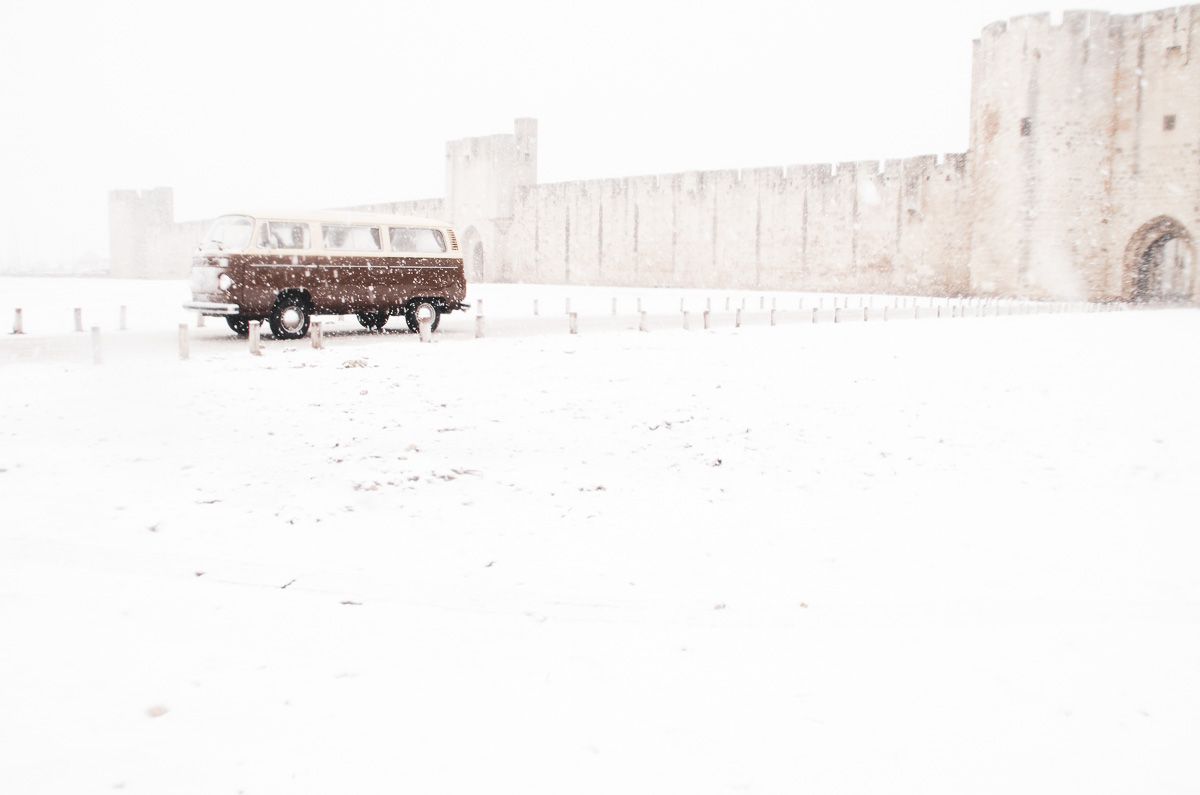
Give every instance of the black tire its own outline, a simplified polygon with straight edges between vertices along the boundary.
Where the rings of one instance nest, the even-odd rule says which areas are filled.
[[[390,315],[387,311],[359,313],[356,316],[359,323],[365,328],[369,330],[382,331],[389,319]]]
[[[273,334],[277,339],[299,339],[307,335],[311,317],[311,312],[307,302],[302,296],[295,294],[287,294],[279,298],[271,315],[268,320]]]
[[[249,319],[240,317],[228,316],[225,319],[228,326],[237,336],[242,337],[248,336],[249,328]]]
[[[419,316],[427,311],[432,311],[432,318],[431,331],[436,331],[440,322],[441,313],[432,301],[424,299],[418,299],[409,303],[405,309],[405,321],[411,333],[419,333]]]

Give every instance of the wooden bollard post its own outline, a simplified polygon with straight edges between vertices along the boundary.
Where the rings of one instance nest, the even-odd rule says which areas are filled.
[[[705,312],[711,312],[712,301],[711,297],[707,297],[706,299]]]
[[[863,321],[866,322],[869,320],[869,307],[865,306],[862,308],[863,312]]]
[[[685,299],[681,297],[680,302],[680,312],[684,312],[685,310]]]
[[[735,328],[740,328],[742,324],[742,314],[743,310],[740,307],[735,310]]]
[[[618,300],[615,296],[611,300],[611,312],[612,316],[617,316],[617,304]]]
[[[643,314],[642,300],[639,296],[636,300],[636,309],[639,314]]]
[[[313,349],[324,349],[323,334],[323,326],[322,322],[313,322],[311,328],[311,341]]]
[[[804,298],[802,295],[799,299],[798,304],[798,310],[803,310],[804,308]]]
[[[74,326],[76,332],[83,332],[82,310],[81,308],[74,308]]]
[[[23,310],[20,308],[15,308],[14,315],[13,329],[12,334],[24,334],[23,325]]]
[[[819,296],[818,307],[823,309],[824,300],[824,296]]]
[[[533,315],[538,317],[539,313],[538,304],[538,299],[533,299]]]
[[[936,312],[935,317],[939,320],[942,316],[942,308],[939,304],[936,308]]]
[[[915,299],[914,298],[913,315],[913,320],[919,320],[920,314],[920,308]]]
[[[746,308],[746,299],[744,296],[741,301],[741,305],[740,307],[743,312]]]
[[[432,318],[421,317],[418,322],[420,343],[432,343]]]
[[[818,311],[819,311],[818,307],[813,307],[811,311],[812,316],[811,321],[814,324],[818,323]]]
[[[647,312],[639,310],[639,331],[644,332],[648,331],[647,322]]]
[[[841,308],[836,306],[835,305],[834,312],[833,322],[837,324],[840,320],[840,316]]]
[[[481,315],[477,315],[475,319],[475,338],[479,339],[484,337],[484,317]]]
[[[565,311],[568,315],[571,313],[571,300],[569,297],[565,299]]]
[[[771,306],[771,310],[774,311],[777,309],[777,299],[776,297],[772,297]]]
[[[578,332],[577,313],[572,312],[568,314],[569,322],[569,334],[577,334]]]
[[[119,310],[119,331],[127,331],[127,305],[120,305]]]
[[[731,301],[730,297],[727,296],[725,299],[725,307],[724,307],[726,312],[730,311],[731,305]]]
[[[94,325],[91,329],[91,334],[93,358],[94,364],[98,365],[102,363],[100,328]]]
[[[776,326],[776,309],[772,308],[769,312],[769,326]]]
[[[683,323],[683,330],[690,330],[690,313],[686,311],[682,311]]]
[[[765,296],[760,296],[760,305],[759,309],[761,310],[765,309]]]
[[[260,331],[261,321],[255,320],[251,320],[248,325],[248,347],[250,355],[261,356],[260,335]]]
[[[882,309],[882,318],[885,323],[889,320],[889,307],[885,305]]]
[[[178,339],[179,359],[184,360],[189,359],[190,352],[189,347],[188,326],[185,322],[178,324]]]
[[[483,309],[484,303],[483,299],[479,299],[476,303],[477,313],[477,317],[483,317]]]
[[[702,320],[704,329],[707,330],[710,328],[710,317],[711,311],[706,309],[703,313],[703,318]]]

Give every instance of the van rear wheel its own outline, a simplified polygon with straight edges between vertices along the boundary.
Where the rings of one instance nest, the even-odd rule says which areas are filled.
[[[417,300],[407,304],[405,312],[405,319],[410,331],[414,333],[419,332],[419,326],[421,318],[431,318],[431,331],[436,331],[440,321],[440,313],[431,300]]]
[[[358,313],[356,316],[359,323],[365,328],[369,330],[373,330],[382,331],[389,319],[389,313],[385,311],[374,312]]]
[[[239,336],[243,337],[248,335],[249,327],[249,320],[245,318],[239,317],[227,316],[225,319],[230,329]]]

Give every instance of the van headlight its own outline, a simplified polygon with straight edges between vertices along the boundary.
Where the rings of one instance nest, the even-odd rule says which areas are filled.
[[[233,287],[234,283],[232,278],[227,274],[223,273],[218,276],[217,282],[218,288],[222,291],[227,292]]]

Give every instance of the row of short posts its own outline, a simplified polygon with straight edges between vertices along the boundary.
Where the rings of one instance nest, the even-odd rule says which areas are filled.
[[[101,336],[101,328],[97,326],[91,326],[90,331],[92,356],[94,365],[102,364],[103,358]],[[24,325],[24,315],[23,308],[17,307],[14,311],[14,316],[12,334],[21,335],[25,334]],[[73,308],[74,330],[79,333],[83,332],[83,321],[82,308]],[[122,332],[127,329],[127,308],[124,304],[119,307],[119,327]]]
[[[25,333],[23,308],[17,307],[14,311],[14,316],[12,334],[21,335]],[[73,308],[74,331],[81,334],[84,330],[82,307]],[[126,331],[128,314],[126,305],[120,305],[119,310],[118,326],[120,331]]]
[[[1013,305],[986,300],[975,304],[976,316],[986,316],[990,308],[993,315],[999,316],[1003,307],[1007,314],[1050,312],[1054,313],[1070,311],[1079,306],[1087,307],[1084,311],[1089,312],[1110,310],[1115,305],[1077,304],[1062,302]],[[13,334],[24,334],[23,310],[17,307],[14,312]],[[967,317],[967,306],[962,302],[948,304],[951,317]],[[84,332],[83,308],[73,308],[75,332]],[[483,337],[483,301],[479,300],[476,324],[476,337]],[[126,331],[128,326],[128,307],[122,304],[119,308],[119,330]],[[839,315],[838,310],[849,308],[849,298],[834,298],[835,320]],[[935,298],[928,298],[928,307],[934,309],[936,316],[942,317],[942,305],[937,304]],[[816,322],[816,312],[824,307],[824,296],[819,296],[817,306],[812,307],[813,322]],[[901,308],[910,301],[897,296],[893,300],[892,308]],[[858,304],[864,311],[864,320],[868,319],[871,306],[866,306],[861,296]],[[611,314],[615,317],[618,313],[618,299],[614,296],[611,300]],[[195,325],[199,328],[205,327],[205,316],[197,313]],[[920,303],[914,297],[911,301],[914,311],[914,318],[919,316]],[[539,299],[533,299],[533,315],[539,316]],[[571,300],[568,296],[565,300],[565,313],[571,315]],[[889,306],[879,307],[885,320],[890,316]],[[640,296],[636,301],[638,315],[644,314]],[[712,298],[707,298],[705,312],[712,313]],[[686,313],[686,299],[680,299],[680,313]],[[731,298],[725,297],[725,311],[731,311]],[[746,299],[742,298],[737,312],[745,311]],[[770,311],[777,311],[777,298],[772,298]],[[804,310],[804,298],[799,298],[798,309]],[[765,297],[760,297],[760,310],[765,309]],[[735,325],[741,325],[735,315]]]
[[[1082,308],[1086,312],[1110,311],[1125,308],[1123,304],[1108,304],[1053,302],[1013,304],[985,300],[974,303],[975,316],[982,317],[1000,315],[1003,307],[1005,314],[1065,313]],[[261,321],[249,321],[248,348],[251,355],[262,356],[261,335]],[[182,361],[190,358],[190,344],[187,324],[179,324],[178,331],[179,356]],[[91,326],[93,363],[100,364],[103,359],[100,326]],[[312,348],[324,349],[322,322],[313,322],[310,333]],[[475,323],[475,339],[483,338],[486,333],[482,299],[478,302]],[[570,297],[565,300],[570,334],[578,334],[578,313],[571,311]],[[14,309],[13,335],[25,334],[23,308]],[[419,325],[420,341],[432,342],[432,321],[424,318]],[[642,299],[637,297],[638,331],[648,331],[647,312],[642,310]],[[951,318],[967,318],[967,303],[949,304]],[[74,326],[77,333],[84,330],[82,308],[73,308]],[[734,327],[741,328],[746,299],[742,298],[741,306],[734,308]],[[685,331],[691,329],[691,312],[687,311],[685,300],[681,299],[681,312]],[[702,325],[705,330],[711,329],[711,297],[702,314]],[[127,330],[128,313],[125,304],[119,307],[119,330]],[[773,298],[768,317],[770,326],[777,325],[777,299]],[[837,306],[836,298],[832,322],[839,323],[848,306]],[[929,304],[937,318],[943,318],[943,306],[931,298]],[[811,322],[816,325],[824,300],[811,308]],[[920,319],[921,306],[914,298],[912,302],[913,319]],[[870,321],[871,306],[862,305],[862,321]],[[889,306],[880,307],[882,321],[890,320]],[[611,302],[611,313],[617,315],[618,300],[615,296]],[[204,327],[204,315],[197,315],[197,327]],[[901,308],[901,298],[895,297],[892,308]],[[533,300],[534,315],[538,314],[538,300]],[[731,306],[731,299],[726,296],[725,305],[727,312]],[[765,308],[765,297],[760,297],[760,309]]]

